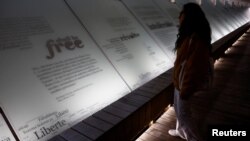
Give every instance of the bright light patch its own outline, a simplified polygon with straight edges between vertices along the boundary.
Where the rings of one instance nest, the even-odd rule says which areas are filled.
[[[154,123],[153,119],[151,122],[150,120],[149,126],[153,125]]]
[[[235,42],[231,45],[235,47],[236,46],[240,43],[241,38],[239,39],[237,39],[239,40]]]
[[[231,49],[232,48],[228,48],[225,52],[225,54],[228,54]]]
[[[221,62],[222,64],[224,59],[223,58],[219,58],[215,60],[214,66],[215,70],[220,64],[221,66]]]
[[[175,3],[177,1],[173,0],[170,0],[171,3]]]

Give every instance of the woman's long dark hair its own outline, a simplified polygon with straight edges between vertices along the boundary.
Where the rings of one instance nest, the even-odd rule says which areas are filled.
[[[199,5],[195,3],[188,3],[184,5],[182,10],[180,14],[184,14],[184,18],[179,28],[178,39],[177,37],[176,45],[174,49],[175,51],[180,47],[180,43],[187,37],[192,35],[193,33],[197,34],[200,38],[210,45],[211,43],[211,29],[208,21],[203,11]],[[210,48],[210,53],[211,51],[211,46]]]

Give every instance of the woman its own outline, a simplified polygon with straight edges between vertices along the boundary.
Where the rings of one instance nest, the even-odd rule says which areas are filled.
[[[197,131],[197,126],[193,120],[191,112],[191,99],[195,92],[202,90],[207,87],[208,78],[210,65],[209,60],[211,52],[211,31],[210,26],[206,18],[204,13],[198,4],[192,3],[188,3],[184,5],[179,17],[180,26],[178,36],[176,43],[175,51],[177,52],[177,56],[174,65],[173,80],[175,88],[174,101],[174,107],[176,114],[177,118],[176,129],[169,130],[169,134],[173,136],[178,136],[189,141],[202,141],[202,139]]]

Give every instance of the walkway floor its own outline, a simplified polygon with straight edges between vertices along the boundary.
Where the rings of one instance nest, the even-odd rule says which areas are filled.
[[[208,125],[250,125],[250,28],[245,34],[240,37],[226,52],[215,64],[215,71],[214,86],[211,92],[202,93],[197,96],[194,101],[193,104],[195,108],[193,113],[198,124],[204,136],[208,135],[207,134]],[[181,138],[173,137],[168,134],[168,130],[171,128],[175,128],[176,116],[173,107],[171,107],[140,136],[136,141],[183,141]]]

